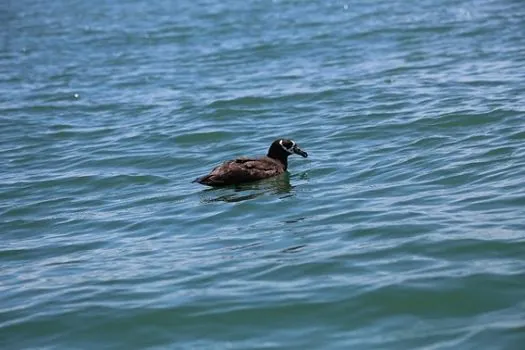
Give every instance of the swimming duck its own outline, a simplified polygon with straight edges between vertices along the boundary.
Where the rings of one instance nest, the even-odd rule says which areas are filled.
[[[227,161],[213,169],[208,175],[198,178],[193,181],[204,185],[213,186],[219,186],[232,185],[255,181],[276,176],[283,173],[287,170],[288,162],[288,156],[292,154],[297,154],[305,158],[308,156],[307,152],[300,149],[297,145],[295,141],[287,139],[277,139],[271,145],[266,156],[259,158],[240,158]]]

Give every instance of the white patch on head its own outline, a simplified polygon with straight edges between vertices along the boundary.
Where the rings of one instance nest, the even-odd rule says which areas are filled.
[[[283,140],[280,140],[279,143],[280,145],[283,149],[284,150],[290,154],[293,154],[294,152],[293,150],[296,145],[296,143],[295,142],[290,140],[292,144],[290,147],[290,148],[285,147],[283,143]]]

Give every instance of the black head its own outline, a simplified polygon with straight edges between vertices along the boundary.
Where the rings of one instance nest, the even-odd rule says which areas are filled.
[[[269,148],[267,156],[274,159],[281,161],[285,166],[285,170],[287,167],[287,159],[289,155],[293,154],[297,154],[305,158],[309,155],[304,151],[299,148],[295,141],[287,139],[278,139],[273,142]]]

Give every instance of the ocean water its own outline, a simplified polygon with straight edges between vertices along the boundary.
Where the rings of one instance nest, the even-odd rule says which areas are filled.
[[[408,1],[180,0],[80,1],[2,0],[0,12],[0,349],[525,349],[525,4],[519,0]],[[213,189],[190,182],[224,160],[264,154],[273,139],[291,137],[309,153],[309,158],[291,157],[287,175],[243,186]]]

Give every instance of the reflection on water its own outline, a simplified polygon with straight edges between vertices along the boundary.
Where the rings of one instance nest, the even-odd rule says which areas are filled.
[[[293,187],[290,183],[290,178],[288,173],[285,173],[278,176],[255,182],[218,188],[209,188],[203,191],[201,199],[201,202],[208,203],[220,201],[233,203],[252,199],[266,194],[277,195],[282,199],[293,196],[294,194]]]
[[[309,178],[308,171],[304,171],[306,172],[302,172],[298,174],[297,173],[298,178],[302,180],[309,180]]]

